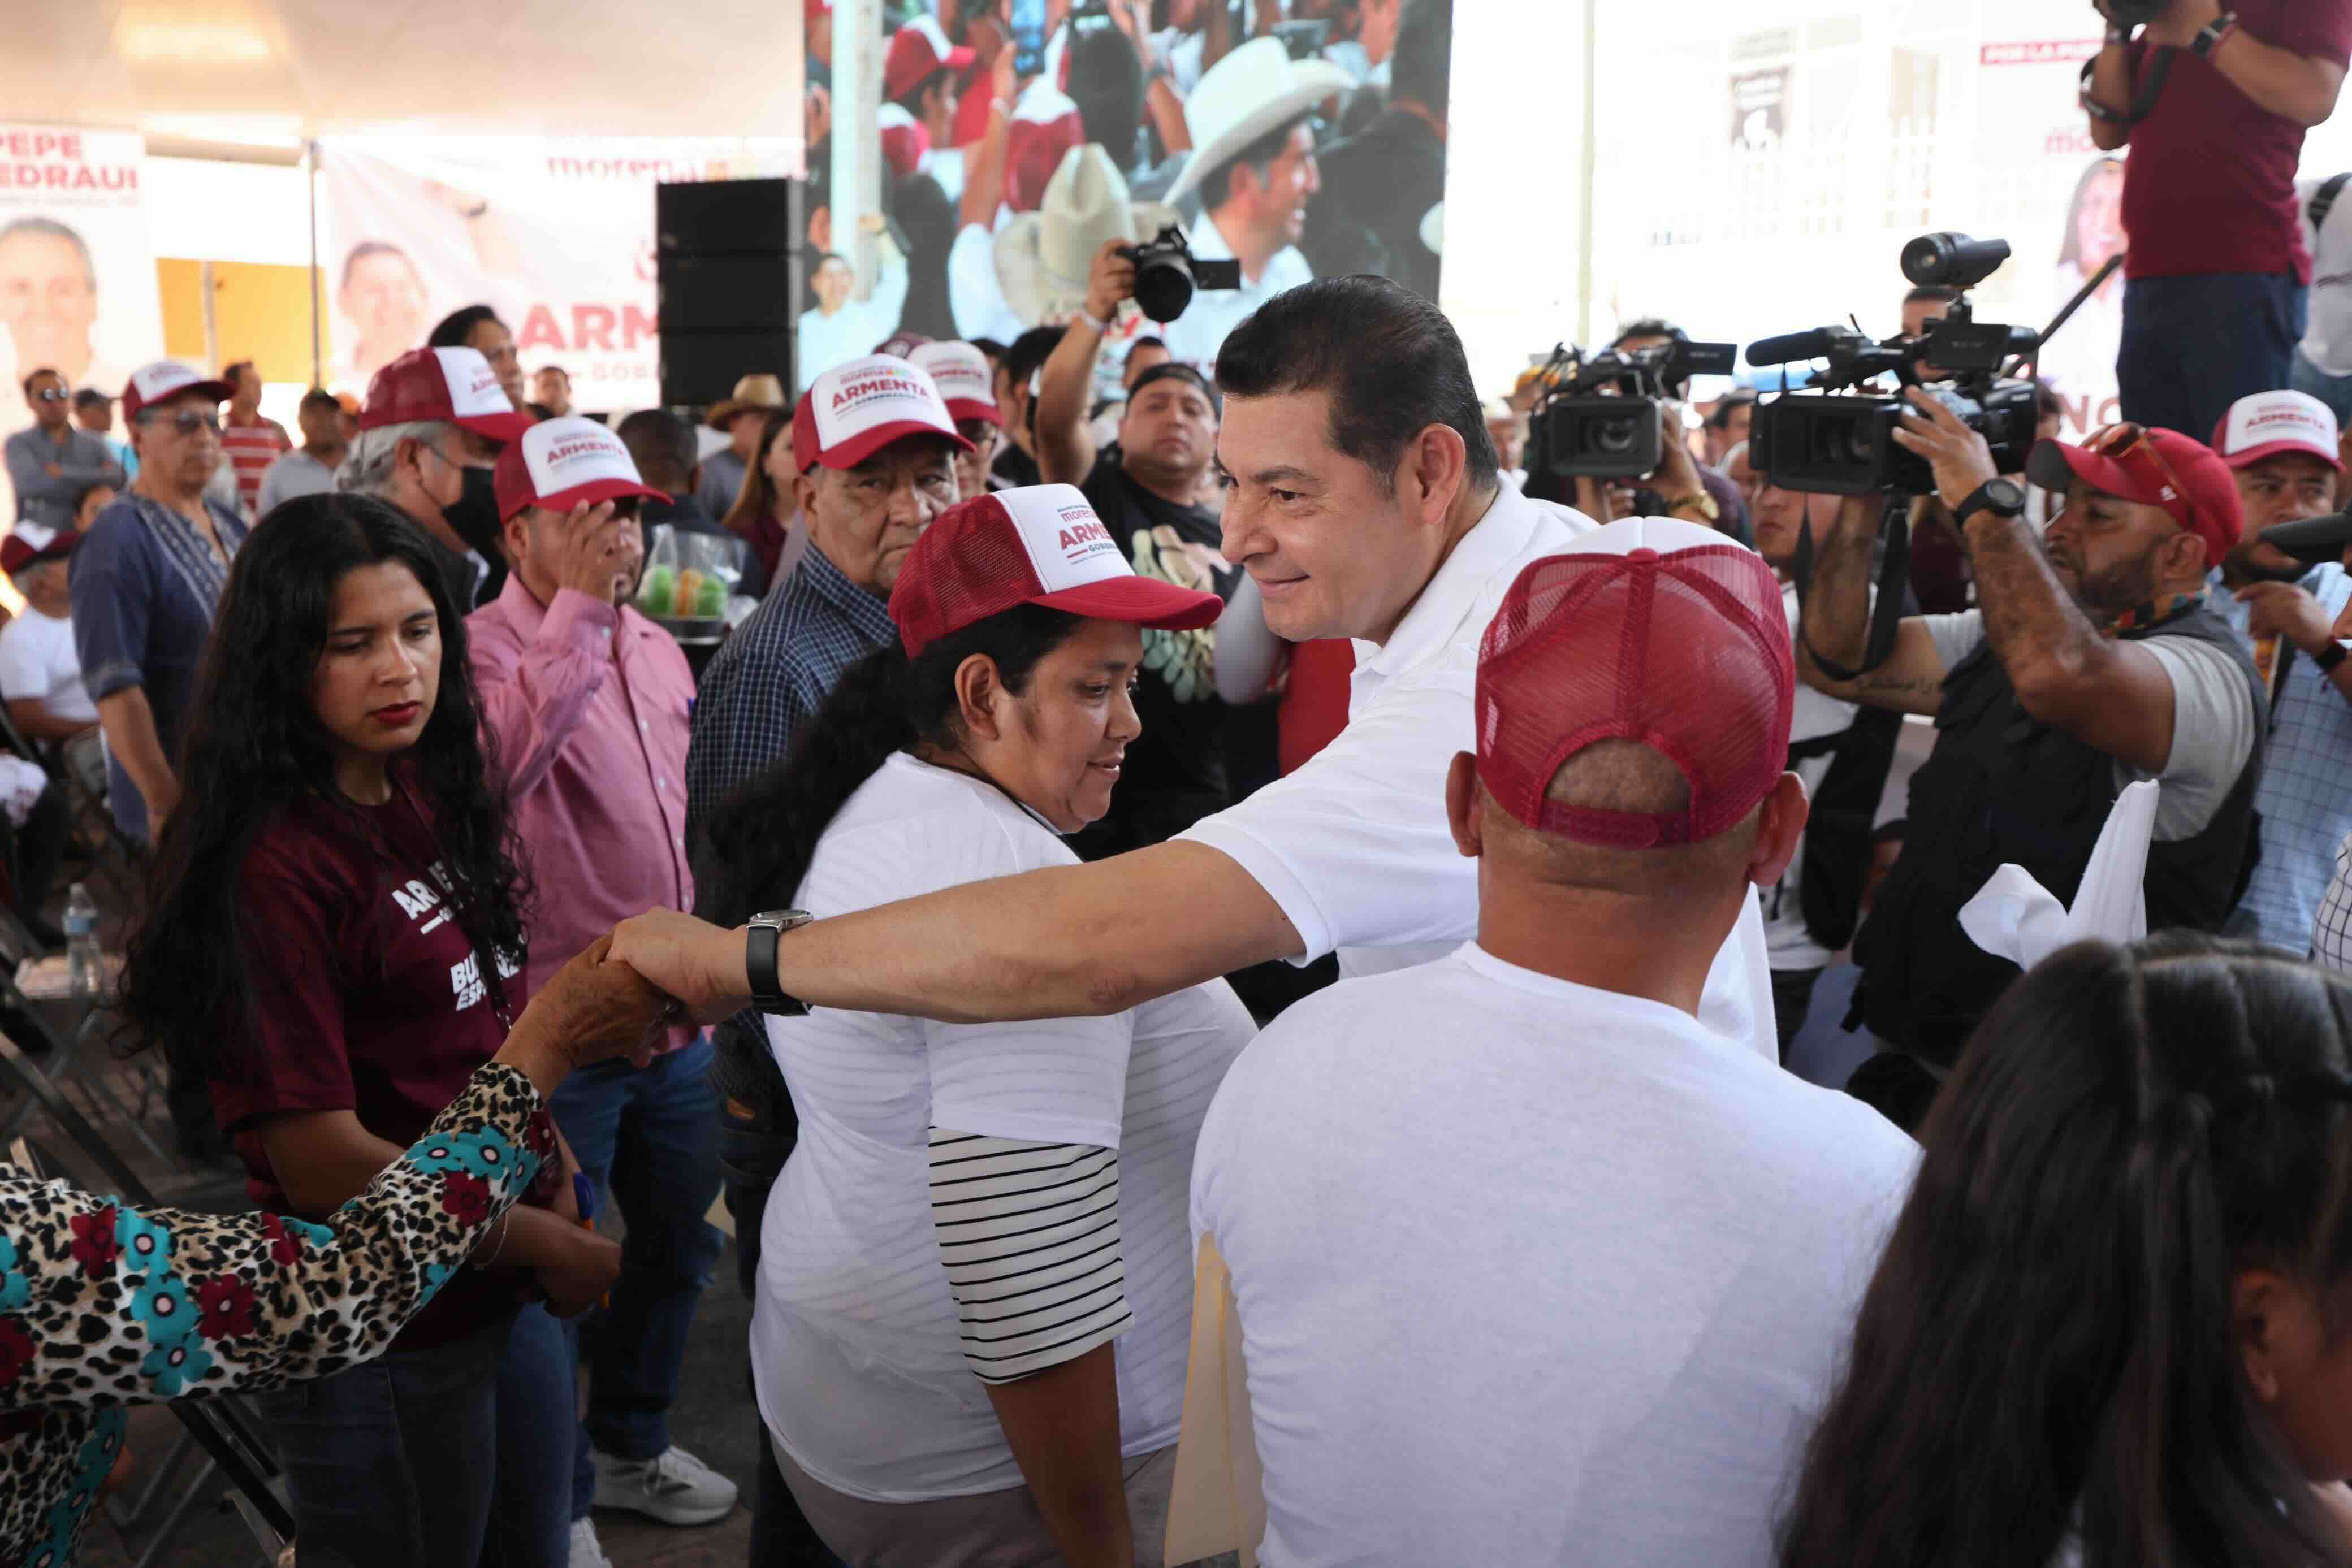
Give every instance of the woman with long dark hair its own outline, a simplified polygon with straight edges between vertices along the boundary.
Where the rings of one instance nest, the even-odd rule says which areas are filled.
[[[851,1564],[1109,1566],[1158,1563],[1189,1342],[1192,1272],[1187,1207],[1192,1150],[1211,1094],[1253,1030],[1246,1011],[1221,980],[1110,1017],[968,1027],[837,1010],[769,1021],[769,1039],[799,1113],[799,1142],[765,1207],[751,1352],[774,1468],[820,1535]],[[913,546],[890,600],[899,638],[848,670],[791,754],[713,818],[711,863],[725,869],[706,906],[728,924],[787,903],[825,916],[1076,858],[1058,839],[1103,816],[1137,722],[1129,689],[1143,661],[1141,627],[1204,627],[1223,608],[1217,597],[1138,576],[1075,487],[1005,490],[951,507]]]
[[[415,1139],[506,1035],[523,951],[525,893],[502,799],[488,781],[461,619],[421,533],[397,511],[373,498],[329,493],[281,505],[240,551],[225,592],[182,761],[183,798],[163,829],[146,917],[130,941],[122,1009],[143,1042],[164,1049],[177,1071],[208,1079],[220,1123],[247,1165],[250,1196],[268,1211],[312,1219],[336,1209]],[[483,1547],[498,1453],[494,1365],[524,1291],[537,1287],[560,1312],[584,1309],[617,1272],[618,1249],[579,1228],[553,1124],[541,1110],[525,1139],[542,1169],[519,1206],[377,1362],[265,1398],[281,1443],[304,1549],[363,1565],[471,1563]]]
[[[776,591],[806,546],[807,533],[793,501],[796,470],[791,435],[793,410],[785,408],[765,412],[756,452],[733,504],[722,520],[724,528],[746,540],[761,559],[769,592]]]
[[[1925,1160],[1860,1311],[1849,1366],[1812,1439],[1780,1549],[1786,1568],[1944,1568],[2078,1563],[2084,1568],[2278,1568],[2352,1563],[2340,1508],[2352,1453],[2352,983],[2254,945],[2170,932],[2127,947],[2084,942],[2057,954],[2013,985],[1981,1025],[1924,1128]]]

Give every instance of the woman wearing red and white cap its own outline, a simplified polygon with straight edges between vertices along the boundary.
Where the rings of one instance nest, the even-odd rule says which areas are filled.
[[[966,1026],[838,1009],[767,1023],[800,1117],[800,1143],[767,1205],[751,1353],[774,1462],[813,1525],[851,1563],[1157,1563],[1181,1402],[1192,1282],[1186,1199],[1192,1149],[1211,1094],[1253,1025],[1223,980],[1109,1017]],[[1076,859],[1059,839],[1103,815],[1138,724],[1128,689],[1142,664],[1142,629],[1205,627],[1223,608],[1216,597],[1137,576],[1079,491],[1060,486],[1008,490],[951,507],[915,544],[890,598],[898,639],[846,672],[785,763],[752,785],[709,831],[726,881],[709,898],[730,924],[780,905],[823,916]]]

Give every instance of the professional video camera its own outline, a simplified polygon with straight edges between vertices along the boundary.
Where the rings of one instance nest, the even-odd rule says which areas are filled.
[[[1923,386],[1986,439],[2000,472],[2020,472],[2036,434],[2037,408],[2033,383],[2001,374],[2005,361],[2032,352],[2043,336],[2032,329],[1976,321],[1965,292],[1927,333],[1873,341],[1853,327],[1827,327],[1757,341],[1748,349],[1748,362],[1758,367],[1815,360],[1830,361],[1805,392],[1790,392],[1759,402],[1751,429],[1749,465],[1777,486],[1791,490],[1849,495],[1880,492],[1930,494],[1936,488],[1927,463],[1891,439],[1908,403],[1901,390]],[[1991,275],[2011,255],[2007,242],[1938,232],[1913,239],[1901,253],[1902,270],[1915,286],[1946,285],[1964,292]],[[1882,375],[1895,379],[1895,394],[1835,395]],[[1923,383],[1922,366],[1944,379]]]
[[[1163,227],[1153,240],[1121,249],[1120,254],[1136,264],[1133,297],[1141,311],[1153,321],[1164,323],[1177,319],[1187,308],[1197,290],[1235,290],[1243,287],[1239,259],[1203,259],[1193,256],[1182,229],[1171,225]]]
[[[1588,355],[1582,349],[1561,346],[1545,368],[1542,383],[1551,389],[1531,413],[1527,460],[1530,469],[1563,476],[1636,476],[1654,473],[1663,459],[1660,401],[1681,396],[1692,373],[1730,375],[1736,364],[1737,344],[1677,340],[1629,353],[1613,350]]]

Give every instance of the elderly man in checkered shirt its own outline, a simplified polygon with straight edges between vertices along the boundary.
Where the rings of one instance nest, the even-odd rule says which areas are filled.
[[[2264,768],[2256,794],[2261,854],[2244,895],[2223,930],[2302,955],[2307,950],[2339,841],[2352,830],[2352,794],[2343,784],[2352,767],[2352,669],[2331,625],[2352,600],[2352,575],[2333,560],[2314,566],[2287,556],[2264,538],[2276,527],[2330,513],[2341,470],[2337,421],[2326,405],[2302,392],[2278,391],[2253,394],[2234,403],[2213,434],[2212,444],[2235,476],[2245,519],[2242,539],[2217,569],[2221,589],[2213,601],[2248,642],[2267,689],[2270,732]]]

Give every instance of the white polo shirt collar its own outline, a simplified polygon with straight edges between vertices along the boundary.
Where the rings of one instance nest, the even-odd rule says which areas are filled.
[[[1354,639],[1356,690],[1365,694],[1454,644],[1461,637],[1465,621],[1489,589],[1497,572],[1527,550],[1543,522],[1544,514],[1516,487],[1504,480],[1484,517],[1460,539],[1414,601],[1385,644]]]

